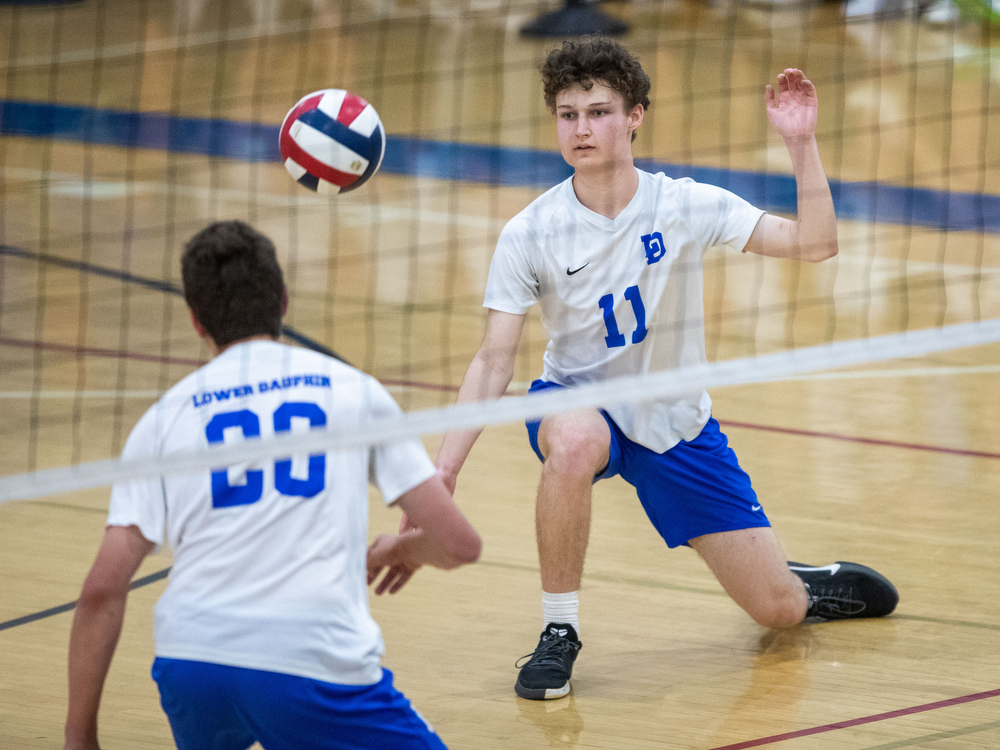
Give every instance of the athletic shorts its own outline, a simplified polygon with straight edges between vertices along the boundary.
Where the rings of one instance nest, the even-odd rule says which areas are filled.
[[[697,437],[690,441],[682,441],[664,453],[659,454],[629,439],[607,413],[601,410],[611,432],[609,463],[595,476],[594,481],[619,475],[636,488],[639,499],[652,524],[671,548],[688,544],[688,540],[707,534],[770,526],[748,476],[742,469],[717,421],[712,417]],[[540,459],[545,462],[537,442],[540,422],[526,422],[531,446]],[[536,380],[531,384],[530,392],[564,387],[551,382]]]
[[[372,685],[355,686],[335,684],[287,674],[201,662],[156,657],[151,674],[159,686],[162,706],[168,717],[178,750],[245,750],[258,740],[265,750],[356,750],[385,747],[407,750],[445,750],[445,745],[401,693],[393,687],[391,671],[383,669],[382,681]]]

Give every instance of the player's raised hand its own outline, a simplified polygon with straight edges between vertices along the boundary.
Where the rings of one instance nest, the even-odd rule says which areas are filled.
[[[779,134],[786,139],[812,137],[815,133],[818,109],[818,99],[815,87],[799,69],[787,69],[777,77],[778,87],[776,91],[769,83],[766,87],[766,100],[768,117]]]
[[[420,566],[415,564],[406,548],[407,535],[382,534],[378,536],[367,550],[367,585],[373,584],[382,572],[387,571],[375,589],[375,595],[381,595],[387,591],[391,594],[398,592],[410,579]]]

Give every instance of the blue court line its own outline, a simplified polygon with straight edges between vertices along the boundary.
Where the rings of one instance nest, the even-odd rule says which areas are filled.
[[[34,252],[11,246],[0,244],[0,257],[4,255],[26,259],[114,279],[129,283],[134,283],[152,290],[183,297],[183,292],[181,288],[169,282],[140,276],[119,270],[47,254]],[[282,324],[281,332],[284,337],[312,350],[349,364],[345,359],[332,350],[289,326]]]
[[[255,162],[280,161],[277,125],[115,110],[0,99],[0,135],[39,137],[124,147],[156,149]],[[405,136],[388,136],[382,168],[385,173],[512,186],[549,187],[567,178],[572,172],[559,153],[531,149],[427,140]],[[1000,233],[1000,195],[943,191],[870,182],[844,182],[833,180],[831,185],[838,218],[941,229]],[[643,159],[635,162],[642,169],[676,178],[687,177],[726,188],[770,212],[796,213],[796,189],[794,177],[787,175],[672,164]]]
[[[76,607],[78,602],[74,601],[25,616],[0,623],[0,631],[30,623],[72,610]],[[129,586],[130,591],[150,584],[168,577],[171,568],[169,567],[150,575],[133,581]]]

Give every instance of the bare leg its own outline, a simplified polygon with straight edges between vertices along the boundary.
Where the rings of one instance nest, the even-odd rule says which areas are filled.
[[[763,527],[711,534],[691,539],[689,543],[705,561],[732,599],[757,622],[765,627],[778,628],[792,627],[804,619],[808,604],[805,588],[800,578],[789,570],[785,556],[771,528]]]
[[[545,459],[536,504],[536,531],[543,590],[550,593],[565,593],[579,590],[590,529],[592,480],[608,463],[611,434],[605,419],[596,409],[585,409],[549,416],[542,421],[539,432],[539,447]]]

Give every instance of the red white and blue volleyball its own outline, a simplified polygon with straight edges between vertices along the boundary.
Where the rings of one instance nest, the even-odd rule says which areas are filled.
[[[356,189],[369,180],[380,167],[385,150],[385,130],[374,107],[362,98],[342,89],[326,89],[305,95],[287,114],[280,129],[279,142],[281,157],[287,170],[297,182],[314,191],[326,194],[337,194]]]

